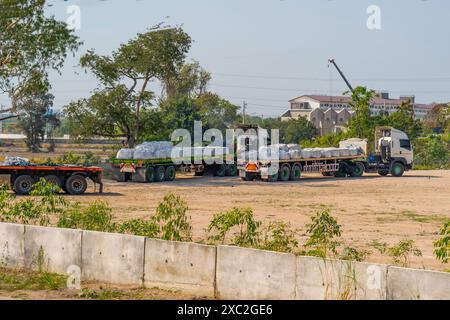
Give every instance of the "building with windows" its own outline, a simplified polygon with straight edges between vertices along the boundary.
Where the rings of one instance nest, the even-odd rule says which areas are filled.
[[[290,105],[290,109],[281,116],[281,120],[297,119],[301,116],[304,117],[314,124],[317,129],[319,134],[322,135],[340,131],[347,123],[352,116],[354,112],[350,106],[351,98],[346,96],[307,95],[303,95],[289,101]],[[415,96],[402,96],[397,99],[390,99],[387,92],[382,92],[372,99],[370,110],[373,115],[377,115],[383,112],[392,113],[398,110],[402,103],[409,100],[413,103],[414,113],[417,119],[424,119],[428,113],[433,107],[433,105],[415,103]]]

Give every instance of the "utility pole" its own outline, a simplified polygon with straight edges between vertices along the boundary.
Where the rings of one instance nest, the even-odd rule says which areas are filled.
[[[243,111],[242,116],[243,114],[242,124],[246,125],[245,124],[246,110],[247,106],[247,102],[245,101],[243,101]]]

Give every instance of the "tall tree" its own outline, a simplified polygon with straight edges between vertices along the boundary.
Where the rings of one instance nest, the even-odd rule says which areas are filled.
[[[183,96],[183,95],[191,97],[204,94],[206,92],[207,86],[211,78],[211,74],[200,66],[200,65],[196,60],[192,63],[187,63],[183,65],[179,69],[175,74],[168,78],[163,80],[163,86],[164,90],[163,95],[167,98],[171,98],[177,96]]]
[[[45,135],[47,125],[53,126],[57,124],[58,121],[55,115],[51,112],[51,108],[53,105],[54,96],[47,93],[34,93],[21,98],[17,103],[20,110],[19,123],[26,136],[26,144],[30,151],[35,152],[40,152],[41,143]]]
[[[374,91],[370,90],[365,87],[358,86],[354,90],[351,96],[352,100],[349,104],[355,112],[354,116],[350,120],[348,124],[350,134],[357,137],[371,139],[373,134],[373,122],[371,118],[370,105],[372,99],[374,95]]]
[[[91,50],[81,58],[81,65],[89,70],[96,76],[100,83],[99,87],[90,98],[77,101],[70,104],[64,109],[71,124],[72,134],[81,137],[87,137],[95,135],[109,137],[124,137],[129,146],[133,147],[142,136],[142,131],[146,125],[144,119],[152,115],[152,101],[155,95],[149,88],[150,83],[155,80],[163,81],[174,77],[183,65],[188,51],[191,45],[191,37],[180,28],[161,29],[157,27],[145,33],[138,34],[137,37],[124,44],[110,56],[101,56]]]
[[[410,139],[415,139],[421,134],[422,130],[422,126],[420,120],[416,119],[415,118],[414,110],[412,102],[409,100],[407,100],[402,102],[398,110],[389,116],[389,121],[391,126],[396,128],[407,133]]]
[[[68,30],[66,24],[57,20],[53,17],[47,17],[44,12],[46,0],[0,0],[0,94],[7,94],[11,100],[11,106],[5,107],[0,107],[0,112],[17,112],[17,102],[31,92],[38,92],[47,91],[49,87],[47,69],[60,70],[68,53],[74,53],[81,44],[72,31]]]

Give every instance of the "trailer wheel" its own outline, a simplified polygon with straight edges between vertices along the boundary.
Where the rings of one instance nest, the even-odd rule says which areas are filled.
[[[401,177],[403,174],[405,169],[403,164],[399,162],[397,162],[393,164],[391,170],[393,176],[396,177]]]
[[[163,182],[165,179],[165,170],[164,166],[160,166],[156,168],[155,179],[156,182]]]
[[[15,180],[13,186],[13,190],[14,190],[16,194],[23,195],[28,195],[32,191],[34,183],[35,183],[34,179],[31,176],[27,175],[19,175]]]
[[[278,169],[276,173],[273,174],[268,176],[268,180],[266,181],[271,182],[275,182],[279,180],[280,170]]]
[[[389,171],[387,170],[379,170],[378,173],[380,176],[387,176],[389,173]]]
[[[289,165],[287,164],[283,164],[280,169],[279,174],[278,180],[279,179],[281,181],[289,181],[290,177],[291,170]]]
[[[214,175],[218,177],[222,177],[225,176],[226,171],[226,167],[225,164],[217,164],[214,169]]]
[[[365,168],[363,164],[359,162],[358,162],[353,166],[351,167],[351,171],[350,173],[351,177],[361,177],[363,175]]]
[[[155,169],[152,167],[148,167],[146,170],[146,181],[147,183],[151,183],[155,181]]]
[[[241,177],[241,180],[246,181],[251,181],[255,180],[256,176],[254,173],[249,172],[245,172],[245,176]]]
[[[291,169],[290,175],[290,179],[293,181],[296,181],[300,179],[301,177],[301,165],[299,164],[294,164]]]
[[[43,178],[49,183],[52,184],[61,188],[62,184],[62,182],[60,178],[58,176],[54,175],[48,175]]]
[[[85,177],[81,175],[77,174],[76,174],[69,177],[66,182],[66,189],[68,194],[75,195],[80,195],[84,193],[86,191],[87,187],[87,182]]]
[[[175,180],[176,174],[176,170],[174,166],[170,166],[166,168],[165,175],[165,180],[167,181],[171,181]]]
[[[227,164],[226,167],[226,176],[236,176],[237,174],[237,165],[235,164]]]

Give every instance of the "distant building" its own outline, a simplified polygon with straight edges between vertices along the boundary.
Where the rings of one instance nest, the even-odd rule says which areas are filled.
[[[290,109],[281,116],[281,120],[298,119],[300,116],[304,117],[314,124],[317,129],[319,134],[323,135],[340,131],[347,123],[354,113],[350,105],[351,98],[346,96],[307,95],[305,95],[293,99],[289,101],[290,105]],[[376,115],[385,112],[392,113],[398,110],[402,102],[409,100],[413,103],[414,109],[415,117],[422,120],[428,113],[432,109],[433,105],[421,104],[416,104],[414,96],[402,96],[398,99],[390,99],[387,92],[382,92],[373,98],[370,107],[371,114]]]

